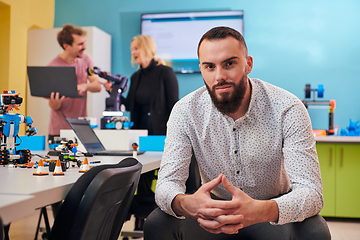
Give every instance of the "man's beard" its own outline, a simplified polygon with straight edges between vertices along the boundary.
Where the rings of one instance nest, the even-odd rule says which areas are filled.
[[[77,58],[82,58],[81,54],[83,53],[85,49],[83,51],[82,49],[78,55],[77,53]]]
[[[245,95],[247,88],[247,76],[245,73],[238,85],[232,82],[223,82],[219,83],[216,85],[214,85],[212,89],[205,83],[206,86],[213,103],[218,110],[219,111],[224,114],[229,114],[234,113],[238,110],[241,105]],[[215,88],[219,86],[223,86],[224,85],[231,85],[234,87],[234,91],[232,93],[226,92],[220,94],[222,99],[218,99],[215,92]]]

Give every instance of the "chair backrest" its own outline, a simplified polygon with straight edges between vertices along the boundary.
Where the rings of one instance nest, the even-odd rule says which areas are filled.
[[[195,156],[194,151],[191,160],[191,162],[189,168],[189,174],[188,178],[186,182],[186,193],[188,194],[192,194],[196,192],[201,185],[201,179],[199,171],[199,169]]]
[[[124,220],[128,211],[136,189],[140,177],[142,165],[135,158],[126,158],[118,164],[110,165],[103,165],[91,169],[78,179],[69,192],[64,201],[56,218],[50,235],[49,240],[60,239],[64,240],[67,239],[117,239],[121,230]]]
[[[1,217],[0,218],[0,239],[4,239],[4,232],[3,225]]]

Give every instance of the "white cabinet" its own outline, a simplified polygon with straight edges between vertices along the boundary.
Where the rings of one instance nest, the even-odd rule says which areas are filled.
[[[62,28],[56,28],[52,29],[31,29],[28,33],[28,51],[27,66],[46,66],[54,57],[62,52],[62,49],[57,41],[57,34]],[[93,59],[95,66],[99,67],[102,71],[111,72],[111,35],[94,26],[90,27],[81,27],[87,31],[86,40],[87,49],[85,50]],[[34,127],[38,128],[39,135],[48,135],[48,127],[50,111],[47,100],[39,97],[32,97],[30,93],[29,87],[27,87],[26,107],[26,115],[31,117],[34,122]],[[100,120],[105,109],[105,100],[109,95],[103,87],[100,93],[92,93],[88,92],[87,105],[88,117],[95,117],[97,120],[97,124],[100,125]],[[26,86],[29,86],[28,81]]]

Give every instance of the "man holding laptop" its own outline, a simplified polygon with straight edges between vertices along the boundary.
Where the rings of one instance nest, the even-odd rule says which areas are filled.
[[[77,79],[77,88],[80,96],[81,94],[85,98],[66,98],[66,96],[60,96],[59,93],[52,92],[49,99],[49,105],[51,109],[49,127],[49,140],[53,140],[55,136],[60,136],[60,129],[71,129],[65,118],[75,118],[87,116],[86,105],[86,95],[87,91],[94,92],[101,92],[101,84],[97,75],[88,76],[86,69],[94,66],[93,61],[90,56],[83,52],[86,48],[86,32],[80,28],[69,24],[63,26],[62,30],[58,33],[57,38],[58,42],[63,49],[63,52],[50,61],[47,66],[64,66],[75,67]]]

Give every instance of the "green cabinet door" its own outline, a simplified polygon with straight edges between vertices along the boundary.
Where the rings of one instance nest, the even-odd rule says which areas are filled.
[[[360,218],[360,144],[336,144],[336,198],[335,217],[351,217]]]
[[[321,143],[317,143],[316,145],[319,161],[321,171],[321,175],[323,184],[323,190],[324,206],[320,213],[323,216],[335,217],[335,199],[336,193],[335,186],[336,188],[335,180],[336,182],[335,175],[335,144]]]

